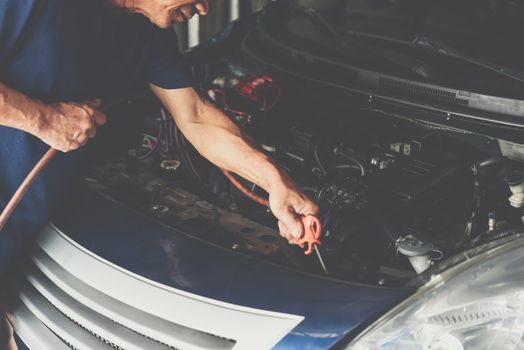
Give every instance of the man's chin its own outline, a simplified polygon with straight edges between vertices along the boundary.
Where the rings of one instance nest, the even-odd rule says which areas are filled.
[[[152,23],[158,27],[162,29],[168,29],[172,27],[174,23],[174,21],[158,21],[151,19],[150,18],[151,23]]]

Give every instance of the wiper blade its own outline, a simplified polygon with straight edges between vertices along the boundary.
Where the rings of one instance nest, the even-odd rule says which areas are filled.
[[[427,37],[418,37],[411,41],[407,41],[392,39],[378,35],[362,35],[355,32],[342,33],[336,28],[321,14],[315,9],[311,7],[300,8],[312,24],[320,25],[332,37],[337,44],[337,49],[345,49],[348,47],[359,49],[364,52],[381,58],[400,67],[410,71],[420,77],[425,79],[430,78],[438,78],[437,74],[431,66],[425,62],[409,56],[400,54],[396,52],[365,43],[360,39],[367,37],[397,45],[407,48],[422,48],[431,53],[455,59],[483,69],[503,77],[520,83],[524,83],[524,72],[512,69],[476,58],[468,56],[453,48],[440,42]]]
[[[439,41],[426,37],[418,37],[411,41],[407,41],[388,37],[387,36],[365,33],[354,31],[349,31],[343,34],[349,37],[355,37],[359,39],[371,39],[384,42],[390,44],[401,46],[405,48],[414,47],[422,48],[431,53],[448,57],[476,66],[517,82],[524,83],[524,72],[516,70],[468,56],[449,46]]]
[[[524,72],[511,69],[490,62],[486,62],[466,55],[451,47],[439,42],[426,37],[419,37],[414,39],[412,43],[414,46],[418,46],[434,52],[435,54],[453,58],[490,71],[502,76],[519,82],[524,84]]]
[[[390,50],[385,50],[374,45],[370,45],[358,40],[352,39],[341,33],[323,16],[315,9],[311,7],[300,8],[301,12],[309,19],[311,23],[321,26],[333,38],[337,45],[337,49],[342,50],[347,50],[348,46],[352,48],[380,58],[408,71],[415,74],[420,77],[427,79],[433,76],[432,69],[428,64],[423,61],[404,55],[399,54]],[[354,50],[352,54],[356,54]]]

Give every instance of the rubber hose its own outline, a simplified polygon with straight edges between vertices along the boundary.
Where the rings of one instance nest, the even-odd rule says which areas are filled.
[[[249,198],[259,204],[266,207],[269,207],[269,200],[261,197],[257,195],[248,189],[241,183],[236,179],[232,173],[226,170],[222,169],[221,170],[222,172],[229,181],[241,192]]]
[[[338,155],[354,163],[359,167],[361,174],[362,177],[365,177],[367,174],[367,170],[363,162],[356,157],[349,153],[339,147],[338,146],[335,150],[335,155]]]
[[[56,155],[58,151],[54,149],[50,148],[35,166],[24,180],[0,215],[0,232],[2,231],[18,205],[31,186],[43,170],[51,160]]]
[[[493,156],[495,157],[490,157],[479,161],[474,163],[471,168],[474,174],[477,174],[482,170],[489,167],[493,167],[498,165],[502,165],[506,166],[509,161],[507,157],[501,156]]]
[[[503,238],[523,232],[523,226],[519,224],[514,224],[507,227],[500,228],[493,231],[487,231],[482,233],[478,236],[465,245],[466,248],[472,248],[478,245],[489,243]]]

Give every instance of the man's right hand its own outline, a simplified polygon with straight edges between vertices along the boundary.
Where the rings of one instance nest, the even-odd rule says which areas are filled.
[[[50,105],[42,105],[39,112],[40,115],[35,135],[51,147],[62,152],[69,152],[77,149],[86,144],[90,138],[95,138],[98,126],[103,126],[106,122],[106,116],[99,109],[101,105],[101,100],[94,100],[86,103],[58,103]]]

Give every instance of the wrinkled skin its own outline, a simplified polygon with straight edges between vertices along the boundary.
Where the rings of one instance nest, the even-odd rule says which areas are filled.
[[[97,133],[97,127],[104,125],[106,122],[106,117],[99,109],[101,105],[101,100],[95,100],[84,103],[59,103],[45,106],[46,112],[42,114],[40,121],[40,131],[39,135],[42,141],[52,146],[53,148],[63,152],[67,152],[75,150],[86,144],[88,140],[94,138]]]
[[[131,12],[140,13],[146,17],[153,23],[162,28],[166,29],[176,23],[181,23],[190,19],[196,14],[204,16],[207,15],[209,8],[209,0],[113,0],[113,3],[117,6]]]

